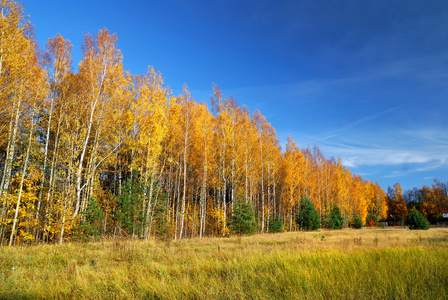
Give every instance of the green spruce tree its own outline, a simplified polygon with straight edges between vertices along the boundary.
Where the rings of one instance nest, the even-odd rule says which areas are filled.
[[[296,217],[296,222],[298,227],[302,230],[310,231],[315,230],[321,228],[321,222],[320,217],[313,203],[306,196],[302,196],[300,203],[300,209]]]
[[[425,216],[417,210],[415,208],[413,209],[412,209],[408,217],[407,218],[406,222],[411,230],[419,229],[423,229],[426,230],[430,228],[429,223]]]
[[[157,198],[157,201],[154,208],[154,223],[155,229],[154,231],[155,235],[163,240],[167,238],[169,231],[169,226],[166,214],[167,212],[167,204],[168,198],[166,194],[160,191]]]
[[[89,202],[84,212],[84,217],[76,231],[79,238],[83,241],[87,241],[89,236],[94,240],[95,240],[100,236],[103,216],[103,212],[100,203],[93,197],[91,197]]]
[[[271,233],[275,233],[282,232],[283,230],[283,220],[280,215],[273,219],[270,219],[268,224],[269,232]]]
[[[134,177],[126,180],[123,185],[121,194],[117,198],[118,209],[115,213],[116,218],[119,220],[123,230],[124,230],[130,235],[134,235],[141,236],[142,232],[141,228],[142,228],[143,215],[141,210],[142,206],[143,184],[140,184],[139,180]]]
[[[330,215],[328,219],[328,227],[331,229],[342,229],[343,221],[343,219],[340,210],[338,206],[334,205],[331,210]]]
[[[352,226],[356,229],[361,229],[363,225],[363,223],[360,217],[358,216],[360,215],[355,215],[352,221]]]
[[[245,235],[245,234],[249,235],[254,234],[256,230],[256,226],[255,215],[252,206],[251,202],[246,203],[240,198],[234,205],[233,211],[232,222],[232,229],[234,233],[241,235]]]

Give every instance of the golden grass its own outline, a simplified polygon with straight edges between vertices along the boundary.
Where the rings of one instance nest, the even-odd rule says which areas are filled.
[[[68,244],[60,246],[46,245],[31,247],[0,248],[0,298],[124,299],[286,299],[448,299],[448,229],[440,228],[426,231],[411,231],[403,229],[373,229],[286,233],[256,235],[251,237],[209,238],[199,240],[173,241],[168,245],[162,242],[110,241],[104,243]]]

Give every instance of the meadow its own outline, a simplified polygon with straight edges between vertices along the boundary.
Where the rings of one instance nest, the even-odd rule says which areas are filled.
[[[68,243],[61,245],[42,245],[27,247],[5,247],[0,249],[0,299],[38,299],[42,298],[75,299],[448,299],[448,228],[434,228],[425,231],[402,229],[373,229],[367,228],[359,230],[348,229],[333,231],[323,230],[316,232],[293,232],[274,234],[262,234],[246,237],[210,238],[176,241],[153,241],[119,240],[90,243]]]

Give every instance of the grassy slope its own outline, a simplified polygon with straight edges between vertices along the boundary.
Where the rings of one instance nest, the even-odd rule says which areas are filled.
[[[4,248],[0,249],[0,298],[127,298],[167,298],[171,299],[192,298],[210,299],[225,298],[262,298],[327,299],[331,298],[358,299],[362,298],[385,299],[448,299],[448,229],[433,229],[425,231],[363,229],[353,230],[290,233],[257,235],[252,237],[192,240],[172,243],[140,242],[125,241],[87,244],[67,244],[59,247],[47,246]]]

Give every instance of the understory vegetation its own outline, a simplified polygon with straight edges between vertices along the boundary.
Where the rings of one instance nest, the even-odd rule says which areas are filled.
[[[0,298],[81,298],[109,299],[113,298],[132,299],[162,298],[169,299],[285,299],[446,299],[448,295],[448,269],[445,264],[448,259],[448,228],[426,230],[386,229],[365,228],[360,230],[322,230],[318,232],[297,232],[225,238],[208,238],[167,242],[121,240],[92,243],[68,243],[60,246],[44,245],[29,247],[0,247]]]

